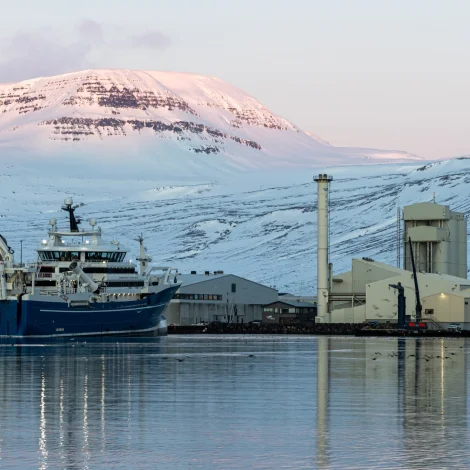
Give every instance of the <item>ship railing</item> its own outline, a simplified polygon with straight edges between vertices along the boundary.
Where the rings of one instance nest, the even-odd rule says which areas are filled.
[[[41,289],[40,291],[39,289],[39,294],[42,295],[56,296],[57,295],[57,291],[55,290],[47,290]]]
[[[37,274],[37,278],[40,279],[49,279],[53,278],[53,277],[55,273],[46,273],[40,272]]]
[[[151,273],[155,271],[162,271],[165,273],[161,276],[151,276],[153,277],[157,277],[159,281],[163,283],[163,284],[167,284],[171,283],[169,281],[170,277],[177,278],[178,272],[177,268],[166,267],[154,266],[150,266],[144,273],[147,278],[150,279]]]

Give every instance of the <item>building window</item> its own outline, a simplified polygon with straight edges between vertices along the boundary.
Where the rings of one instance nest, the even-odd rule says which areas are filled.
[[[425,315],[433,315],[434,313],[434,309],[425,309]]]
[[[232,293],[236,293],[236,285],[237,284],[233,283],[231,285],[231,291]]]
[[[222,301],[222,295],[208,294],[196,294],[178,293],[173,296],[174,299],[198,300],[201,300]],[[129,284],[127,281],[126,285]]]

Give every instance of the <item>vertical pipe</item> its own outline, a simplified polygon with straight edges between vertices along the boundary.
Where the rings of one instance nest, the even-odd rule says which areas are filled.
[[[320,174],[313,179],[317,184],[318,189],[317,210],[317,315],[319,322],[324,322],[328,309],[328,220],[328,199],[329,183],[333,178],[325,174]]]
[[[430,242],[426,242],[426,272],[429,273],[431,272],[430,261]]]
[[[400,268],[401,262],[401,226],[400,213],[400,209],[397,205],[397,231],[396,235],[397,253],[397,267]]]
[[[1,295],[1,300],[6,300],[7,298],[7,289],[6,282],[5,265],[2,263],[0,263],[0,277],[1,291],[0,289]]]
[[[432,273],[434,272],[433,263],[433,246],[434,246],[432,242],[430,244],[430,271],[428,272]]]
[[[329,283],[328,284],[329,294],[331,294],[333,290],[333,265],[334,264],[330,263],[328,265],[328,279]],[[331,302],[328,298],[328,310],[327,308],[328,313],[331,313],[332,307]]]

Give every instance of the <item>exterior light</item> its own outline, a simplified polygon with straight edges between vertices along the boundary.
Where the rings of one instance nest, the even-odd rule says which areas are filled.
[[[45,240],[42,240],[42,244],[47,244],[47,240],[43,239]]]

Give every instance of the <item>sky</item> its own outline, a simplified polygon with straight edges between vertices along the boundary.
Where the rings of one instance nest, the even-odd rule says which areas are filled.
[[[336,146],[348,146],[409,151],[427,159],[470,155],[470,141],[467,130],[470,116],[470,94],[467,90],[470,74],[470,29],[468,23],[470,4],[467,0],[444,1],[440,0],[240,0],[228,2],[220,0],[141,0],[134,2],[119,0],[82,0],[75,2],[60,0],[15,0],[0,0],[0,14],[3,19],[0,34],[0,83],[90,68],[118,68],[193,72],[216,76],[246,91],[265,104],[268,109]]]

